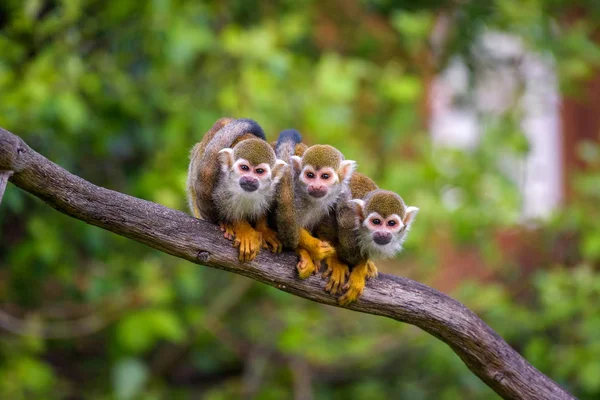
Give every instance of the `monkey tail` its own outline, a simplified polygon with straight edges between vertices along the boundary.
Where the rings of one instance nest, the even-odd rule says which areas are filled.
[[[278,186],[276,194],[277,201],[274,213],[275,224],[279,235],[284,247],[294,249],[297,247],[299,240],[299,232],[295,204],[294,181],[294,173],[291,167],[284,176]],[[291,165],[291,157],[296,154],[297,147],[301,144],[302,138],[299,132],[293,129],[288,129],[280,132],[275,148],[277,158],[281,159]]]

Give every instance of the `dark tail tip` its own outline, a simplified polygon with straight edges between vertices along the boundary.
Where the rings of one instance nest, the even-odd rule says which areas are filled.
[[[236,120],[236,122],[243,123],[247,125],[245,132],[250,133],[256,136],[261,139],[266,140],[266,136],[262,127],[255,121],[251,119],[245,118],[241,118]]]
[[[278,150],[280,146],[281,145],[286,142],[291,142],[295,145],[301,143],[302,139],[301,135],[297,130],[293,129],[287,129],[280,132],[276,146],[276,150]]]

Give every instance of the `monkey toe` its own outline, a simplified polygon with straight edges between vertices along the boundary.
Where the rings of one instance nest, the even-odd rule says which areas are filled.
[[[252,261],[258,254],[262,245],[262,237],[259,233],[255,232],[250,234],[246,235],[237,236],[234,242],[234,246],[239,248],[239,261],[245,262]]]
[[[378,270],[374,262],[370,261],[369,260],[366,264],[367,269],[366,276],[367,279],[374,278],[378,276]]]
[[[298,261],[297,268],[298,272],[301,279],[305,279],[309,277],[314,273],[315,267],[313,261],[309,258],[307,258],[303,259],[302,256],[299,262]]]
[[[223,235],[226,239],[230,240],[234,240],[235,236],[233,225],[232,225],[228,223],[223,223],[223,222],[219,224],[220,226],[221,231],[225,233]]]
[[[355,282],[351,282],[353,283],[348,282],[349,284],[344,285],[344,288],[347,288],[347,292],[342,296],[338,299],[339,305],[347,305],[357,300],[362,294],[364,290],[364,283]]]
[[[332,257],[325,260],[327,266],[327,270],[326,272],[330,278],[325,288],[326,291],[332,294],[336,294],[341,291],[342,286],[344,286],[345,281],[349,274],[349,269],[347,265],[335,257]]]
[[[268,230],[268,231],[263,232],[263,248],[267,248],[269,249],[274,253],[280,253],[282,250],[282,244],[279,240],[276,233],[272,230]]]

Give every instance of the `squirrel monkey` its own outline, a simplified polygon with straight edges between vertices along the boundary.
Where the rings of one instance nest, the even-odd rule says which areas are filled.
[[[239,261],[249,261],[255,258],[261,247],[270,247],[273,252],[281,251],[281,244],[274,231],[267,227],[267,214],[275,198],[275,190],[288,164],[276,158],[274,151],[266,141],[262,128],[254,120],[223,118],[218,120],[199,143],[192,149],[187,182],[188,202],[194,216],[220,225],[225,237],[234,241],[234,246],[239,248]]]
[[[336,250],[328,243],[313,236],[311,232],[338,202],[344,192],[348,190],[348,184],[356,165],[355,161],[345,159],[340,151],[329,145],[317,145],[309,147],[301,143],[301,135],[296,130],[287,130],[280,133],[276,146],[276,155],[293,166],[287,174],[278,189],[278,198],[274,216],[278,234],[285,247],[295,249],[300,258],[297,267],[300,278],[305,279],[318,270],[321,260],[334,255]]]
[[[366,280],[377,275],[377,270],[372,258],[391,258],[401,251],[408,232],[419,210],[417,207],[407,207],[401,197],[393,192],[379,189],[373,181],[364,175],[355,173],[350,182],[351,200],[341,204],[318,228],[318,236],[335,244],[336,256],[326,258],[327,271],[323,275],[331,277],[325,289],[334,294],[343,288],[348,290],[339,300],[340,304],[347,304],[356,300],[363,292]],[[344,285],[344,281],[349,276],[348,282]],[[348,265],[353,267],[349,273]]]

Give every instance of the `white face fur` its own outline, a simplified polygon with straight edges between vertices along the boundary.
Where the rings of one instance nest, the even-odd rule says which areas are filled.
[[[376,212],[372,212],[363,218],[364,202],[361,200],[352,200],[360,209],[358,214],[357,229],[359,247],[362,255],[371,258],[385,259],[394,257],[397,253],[401,252],[403,243],[406,240],[407,234],[419,210],[417,207],[407,207],[404,219],[396,213],[385,217]]]
[[[221,149],[223,159],[221,165],[222,170],[227,180],[226,185],[227,195],[220,199],[224,203],[220,206],[232,220],[245,219],[255,219],[265,214],[273,201],[276,187],[282,176],[287,164],[281,160],[276,160],[273,171],[268,163],[262,163],[258,165],[253,165],[242,157],[234,161],[231,149]]]
[[[347,184],[355,168],[356,164],[353,160],[345,160],[341,162],[338,171],[330,167],[322,167],[318,169],[311,165],[306,165],[302,168],[302,158],[297,156],[293,156],[292,161],[295,171],[299,171],[298,176],[298,180],[300,183],[300,189],[304,196],[302,197],[309,201],[310,206],[306,208],[304,212],[300,217],[299,222],[302,227],[309,229],[315,226],[335,204],[342,191]]]

